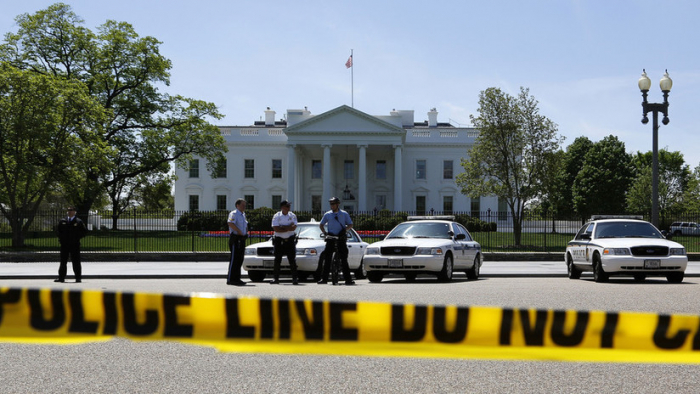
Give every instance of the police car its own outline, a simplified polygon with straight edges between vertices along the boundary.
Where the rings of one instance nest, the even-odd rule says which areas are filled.
[[[298,278],[303,281],[312,276],[316,282],[320,279],[319,259],[325,247],[325,243],[317,221],[299,223],[295,231],[297,236],[296,255],[296,261],[298,272]],[[274,251],[272,240],[246,246],[243,267],[248,273],[250,280],[254,282],[262,282],[268,274],[272,275],[274,264]],[[350,268],[355,274],[355,278],[364,278],[364,271],[362,263],[363,254],[369,244],[363,241],[355,231],[351,229],[347,232],[348,262]],[[281,273],[290,273],[290,268],[287,258],[283,255],[281,263]]]
[[[595,216],[578,231],[573,240],[568,243],[565,256],[569,279],[578,279],[583,271],[592,271],[596,282],[606,282],[611,275],[624,275],[633,276],[636,281],[641,282],[649,276],[665,276],[670,283],[682,283],[688,261],[686,250],[681,244],[669,240],[655,226],[639,217],[618,217]]]
[[[372,244],[367,248],[364,258],[364,264],[369,281],[377,283],[382,281],[383,277],[388,274],[396,274],[403,275],[407,281],[412,281],[420,274],[427,274],[436,275],[440,281],[446,282],[451,280],[454,271],[464,271],[469,279],[478,280],[482,259],[481,246],[472,237],[465,227],[454,221],[454,216],[442,216],[432,217],[418,216],[408,217],[408,221],[399,224],[381,241]]]

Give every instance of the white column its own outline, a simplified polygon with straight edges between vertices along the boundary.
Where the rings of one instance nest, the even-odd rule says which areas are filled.
[[[367,210],[367,190],[366,181],[367,177],[366,152],[367,145],[358,145],[359,149],[359,167],[358,190],[358,195],[359,199],[358,204],[358,211],[362,212]]]
[[[398,145],[394,146],[395,150],[394,165],[394,175],[395,179],[394,186],[394,211],[399,211],[403,210],[402,197],[402,145]]]
[[[322,211],[328,207],[327,201],[332,197],[331,194],[331,150],[332,144],[321,145],[324,149],[323,160],[323,184],[322,207]]]
[[[295,145],[288,145],[287,175],[287,195],[281,198],[289,200],[296,204],[302,202],[297,200],[295,193],[295,183],[297,178],[296,169],[296,162]],[[275,209],[278,207],[272,207]]]

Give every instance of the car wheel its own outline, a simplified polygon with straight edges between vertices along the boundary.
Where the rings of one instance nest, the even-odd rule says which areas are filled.
[[[673,283],[680,283],[683,281],[684,277],[684,272],[675,272],[673,273],[667,274],[666,278],[668,282]]]
[[[567,254],[567,270],[569,279],[579,279],[581,275],[581,270],[576,267],[573,262],[571,255]]]
[[[442,271],[438,274],[438,280],[442,282],[448,282],[452,280],[453,268],[453,260],[451,255],[447,255],[445,258],[443,265]]]
[[[594,281],[599,283],[606,282],[609,278],[609,274],[605,273],[603,269],[601,260],[599,255],[595,254],[593,258],[593,267]]]
[[[382,281],[384,274],[380,272],[370,271],[372,272],[367,272],[367,278],[370,282],[375,283],[379,283]]]
[[[355,279],[365,279],[367,276],[367,272],[364,266],[364,263],[362,259],[359,266],[356,270],[355,273]]]
[[[408,273],[404,275],[407,282],[413,282],[416,280],[417,276],[417,274],[415,273]]]
[[[266,274],[264,271],[249,271],[248,274],[249,279],[253,282],[261,282],[265,280]]]
[[[645,281],[647,276],[646,274],[635,274],[633,275],[635,282],[641,283]]]
[[[477,255],[473,263],[473,267],[470,269],[466,271],[467,278],[470,280],[478,280],[479,275],[480,271],[480,260],[481,260],[479,255]]]

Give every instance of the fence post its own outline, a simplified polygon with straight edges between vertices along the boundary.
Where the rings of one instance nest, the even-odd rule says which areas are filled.
[[[136,217],[136,213],[135,209],[132,209],[132,216],[134,235],[134,253],[137,254],[138,252],[137,241],[138,237],[137,234]]]

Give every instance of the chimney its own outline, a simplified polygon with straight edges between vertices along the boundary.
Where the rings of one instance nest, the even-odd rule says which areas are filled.
[[[436,108],[433,108],[427,113],[428,117],[428,123],[429,127],[437,127],[437,117],[438,113],[436,110]]]
[[[275,116],[276,112],[275,111],[270,109],[270,107],[267,107],[267,109],[265,112],[265,125],[268,126],[274,126],[275,124]]]

